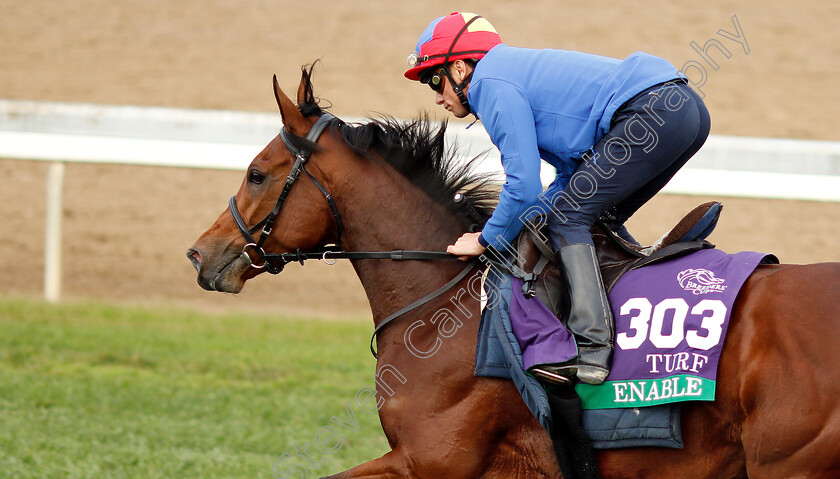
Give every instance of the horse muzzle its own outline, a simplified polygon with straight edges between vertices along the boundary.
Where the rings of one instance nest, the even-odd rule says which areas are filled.
[[[245,281],[243,275],[252,268],[249,256],[242,254],[232,255],[218,261],[211,261],[209,256],[202,253],[200,248],[195,247],[187,250],[186,256],[197,272],[197,282],[205,290],[237,294],[243,289]]]

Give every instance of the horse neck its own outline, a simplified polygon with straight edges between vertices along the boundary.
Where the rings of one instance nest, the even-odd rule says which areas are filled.
[[[344,202],[345,230],[341,245],[348,251],[388,251],[396,249],[409,250],[442,251],[465,232],[463,223],[438,202],[430,198],[408,180],[389,166],[370,162],[367,168],[346,179],[342,197],[352,199]],[[451,279],[465,266],[462,262],[450,260],[410,261],[378,260],[354,260],[353,265],[367,294],[374,320],[377,324],[390,313],[437,289]]]

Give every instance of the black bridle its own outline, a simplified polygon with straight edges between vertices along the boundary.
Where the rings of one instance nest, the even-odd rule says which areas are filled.
[[[298,262],[302,264],[305,260],[318,259],[332,265],[338,259],[444,260],[453,260],[459,258],[446,252],[428,251],[410,251],[402,250],[363,252],[347,252],[340,249],[340,241],[344,228],[342,218],[334,199],[322,184],[305,169],[312,151],[300,149],[290,141],[289,134],[284,127],[280,132],[281,139],[293,155],[295,160],[273,209],[265,218],[252,227],[248,227],[241,215],[236,204],[235,195],[229,198],[229,209],[236,225],[247,242],[241,254],[253,268],[263,269],[272,274],[279,274],[289,262]],[[299,249],[293,253],[267,253],[263,247],[273,228],[276,220],[292,187],[299,177],[302,170],[324,195],[333,215],[337,229],[336,245],[332,247],[328,246],[312,251],[304,252]],[[371,339],[371,353],[377,356],[373,343],[379,331],[392,320],[438,297],[463,279],[476,265],[477,261],[470,261],[458,275],[440,288],[432,293],[391,314],[378,324]],[[331,114],[325,113],[316,120],[305,139],[315,143],[330,123],[340,121]],[[249,254],[250,249],[258,256],[261,262],[257,265]],[[259,239],[255,239],[253,235],[257,230],[261,230]]]
[[[285,181],[280,194],[271,212],[262,220],[252,227],[248,228],[237,207],[234,195],[229,200],[229,207],[235,223],[248,243],[244,246],[242,254],[247,258],[251,266],[258,269],[264,269],[272,274],[278,274],[283,270],[285,265],[293,261],[301,261],[312,258],[302,257],[303,253],[299,252],[292,254],[288,253],[274,254],[266,253],[263,247],[265,242],[272,232],[276,220],[292,187],[302,171],[306,174],[324,195],[335,219],[338,237],[336,244],[340,244],[340,239],[344,229],[342,218],[332,197],[319,181],[306,170],[306,163],[311,155],[311,151],[301,150],[290,141],[287,131],[284,126],[280,133],[281,139],[296,159]],[[319,117],[305,138],[314,143],[332,121],[338,121],[333,115],[326,113]],[[252,248],[262,262],[256,265],[248,252]],[[261,229],[259,240],[254,240],[253,233]]]

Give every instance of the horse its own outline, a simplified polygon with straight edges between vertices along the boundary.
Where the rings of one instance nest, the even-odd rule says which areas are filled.
[[[442,138],[446,123],[435,129],[426,117],[407,124],[386,117],[361,124],[346,124],[324,112],[313,94],[311,70],[304,66],[295,104],[274,82],[274,91],[284,128],[252,161],[238,191],[212,226],[186,251],[202,289],[237,294],[248,280],[265,271],[279,272],[285,263],[318,257],[327,261],[349,257],[368,298],[376,331],[377,360],[375,405],[391,450],[381,457],[328,477],[337,479],[434,478],[562,478],[550,436],[524,404],[512,381],[474,376],[476,339],[480,318],[480,300],[472,293],[481,268],[437,254],[399,259],[394,253],[367,254],[397,250],[440,252],[474,224],[492,213],[494,191],[485,179],[455,166]],[[840,469],[840,263],[823,263],[807,265],[762,265],[749,277],[735,303],[721,357],[715,402],[684,403],[682,418],[684,449],[636,448],[596,451],[599,472],[603,478],[838,478]]]

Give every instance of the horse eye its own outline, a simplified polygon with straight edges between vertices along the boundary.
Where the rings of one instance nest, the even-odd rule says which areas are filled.
[[[248,175],[248,181],[253,184],[257,185],[262,184],[266,177],[265,175],[255,170],[252,170]]]

